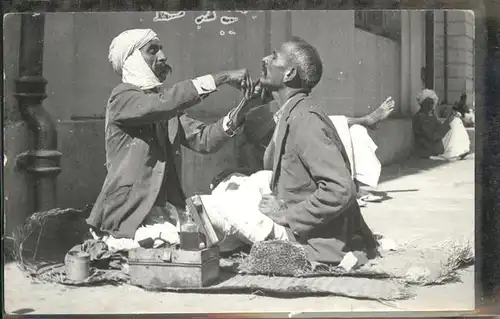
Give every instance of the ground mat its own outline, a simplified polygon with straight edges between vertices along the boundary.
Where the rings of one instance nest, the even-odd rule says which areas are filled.
[[[248,275],[223,273],[220,282],[212,286],[201,288],[172,288],[156,289],[149,287],[142,287],[148,290],[199,293],[258,293],[270,296],[287,298],[311,296],[330,295],[347,297],[359,299],[365,299],[385,301],[390,301],[410,298],[413,296],[411,289],[404,281],[384,279],[386,280],[376,279],[352,277],[309,277],[305,278],[297,277],[273,277],[261,275]]]
[[[259,293],[281,297],[297,297],[319,295],[335,295],[361,299],[384,300],[388,301],[409,298],[415,285],[429,285],[442,284],[460,280],[457,269],[474,263],[473,241],[467,240],[452,240],[443,242],[433,247],[422,247],[418,241],[411,245],[400,245],[395,251],[383,252],[382,257],[371,261],[357,270],[346,272],[336,268],[305,273],[300,276],[286,276],[251,274],[242,272],[236,267],[226,267],[222,264],[220,281],[211,287],[192,289],[168,288],[167,291],[208,293]],[[55,210],[42,214],[35,214],[29,218],[23,228],[14,237],[14,257],[24,271],[36,281],[56,283],[75,286],[96,285],[125,284],[129,282],[126,269],[113,270],[93,269],[89,278],[83,282],[70,282],[66,276],[63,262],[64,255],[68,250],[64,248],[61,258],[50,258],[56,265],[49,267],[40,267],[39,263],[45,247],[53,247],[53,240],[44,245],[43,238],[50,234],[61,234],[58,230],[62,229],[74,236],[76,227],[67,227],[77,222],[70,218],[75,210]],[[81,238],[62,240],[59,235],[56,242],[67,242],[72,244],[82,242]],[[34,245],[26,245],[31,238]],[[31,262],[22,256],[30,257]],[[36,268],[27,267],[30,263]],[[78,210],[75,215],[82,215]]]

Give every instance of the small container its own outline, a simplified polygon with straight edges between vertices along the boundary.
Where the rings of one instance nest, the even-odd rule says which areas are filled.
[[[66,274],[68,278],[73,281],[82,281],[89,277],[90,273],[90,256],[87,252],[72,251],[67,254],[65,259],[66,269]]]
[[[181,224],[180,235],[180,249],[188,251],[195,251],[200,250],[200,245],[203,241],[202,240],[200,231],[199,233],[199,228],[191,219],[187,223]]]

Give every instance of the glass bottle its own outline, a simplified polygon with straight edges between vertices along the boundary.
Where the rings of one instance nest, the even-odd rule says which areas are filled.
[[[179,218],[180,224],[180,247],[182,250],[193,251],[200,250],[201,237],[200,234],[199,227],[194,221],[190,212],[187,210],[184,214],[180,214]]]

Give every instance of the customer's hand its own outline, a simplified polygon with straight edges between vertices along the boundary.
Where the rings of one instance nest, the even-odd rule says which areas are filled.
[[[285,225],[287,224],[285,216],[285,211],[286,207],[283,201],[277,199],[272,195],[263,195],[259,204],[259,211],[265,215],[269,217],[276,223],[280,225]]]

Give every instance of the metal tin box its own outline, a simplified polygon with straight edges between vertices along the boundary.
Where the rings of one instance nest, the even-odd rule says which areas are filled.
[[[159,289],[168,287],[173,288],[205,287],[217,281],[219,277],[219,246],[209,248],[197,251],[187,251],[170,248],[151,249],[139,248],[129,251],[129,272],[132,285],[140,286],[146,288]]]

